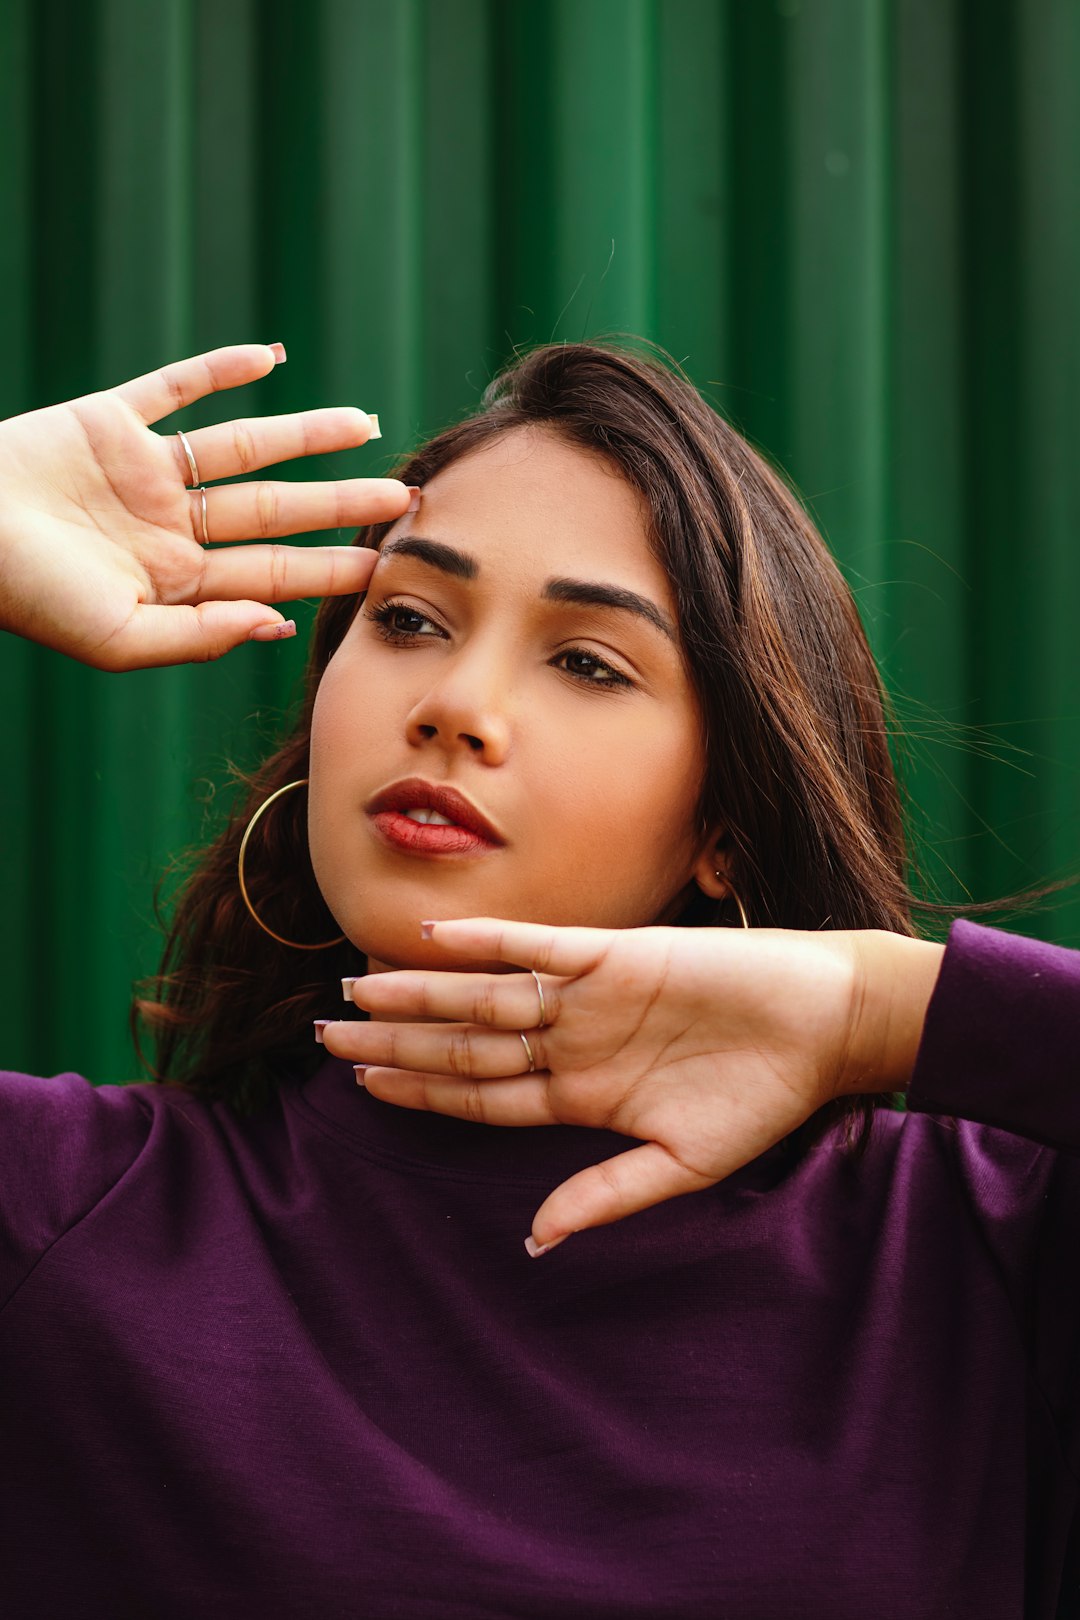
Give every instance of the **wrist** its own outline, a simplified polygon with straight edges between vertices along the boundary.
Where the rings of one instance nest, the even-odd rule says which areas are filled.
[[[928,1006],[937,980],[945,949],[944,945],[876,929],[852,934],[856,978],[851,1025],[838,1094],[880,1093],[906,1090],[915,1064]]]

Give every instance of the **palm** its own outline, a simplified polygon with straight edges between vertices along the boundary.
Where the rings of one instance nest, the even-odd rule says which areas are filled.
[[[107,392],[15,419],[3,429],[18,475],[5,489],[8,513],[26,539],[15,584],[31,610],[19,629],[30,638],[53,646],[65,639],[64,628],[75,621],[78,633],[63,649],[78,657],[112,638],[139,603],[191,602],[196,596],[206,560],[192,527],[192,498],[181,481],[171,443],[151,431],[121,399]]]
[[[84,527],[87,518],[109,543],[125,547],[151,580],[162,571],[158,546],[173,541],[171,554],[189,565],[199,552],[192,549],[191,501],[174,437],[163,437],[151,431],[117,395],[105,393],[63,407],[73,420],[76,430],[84,435],[94,459],[70,492],[70,520]]]

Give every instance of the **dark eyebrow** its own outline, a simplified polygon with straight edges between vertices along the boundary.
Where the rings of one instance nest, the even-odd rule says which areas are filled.
[[[544,598],[552,601],[590,606],[608,607],[630,612],[642,617],[678,646],[678,635],[675,627],[668,617],[650,600],[628,589],[607,584],[563,578],[547,580],[542,593]]]
[[[676,628],[669,618],[650,600],[629,589],[604,583],[563,578],[552,578],[545,583],[542,593],[543,599],[561,603],[612,608],[633,613],[644,619],[677,645],[679,640]],[[479,576],[479,565],[473,556],[445,543],[416,536],[405,536],[386,542],[380,554],[385,557],[396,555],[412,557],[457,578],[473,580]]]
[[[468,580],[476,579],[479,571],[477,562],[472,556],[442,542],[407,535],[390,541],[381,548],[381,556],[399,555],[413,557],[434,567],[452,576]]]

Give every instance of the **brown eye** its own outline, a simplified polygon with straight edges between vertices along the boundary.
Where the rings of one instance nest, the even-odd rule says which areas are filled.
[[[572,649],[559,655],[559,661],[563,669],[584,684],[593,686],[620,687],[624,688],[632,685],[631,681],[596,655],[582,649]]]
[[[416,610],[399,607],[392,607],[386,621],[397,633],[412,634],[420,633],[427,622]]]
[[[405,604],[388,601],[370,609],[365,608],[366,616],[375,624],[379,634],[389,641],[405,644],[435,636],[440,637],[444,635],[442,629],[430,618],[416,609]]]

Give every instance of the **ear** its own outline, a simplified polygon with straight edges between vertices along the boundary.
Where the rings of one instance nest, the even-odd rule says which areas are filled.
[[[699,889],[709,898],[719,901],[731,896],[733,891],[727,875],[730,845],[725,828],[712,828],[705,840],[692,868],[692,876]]]

